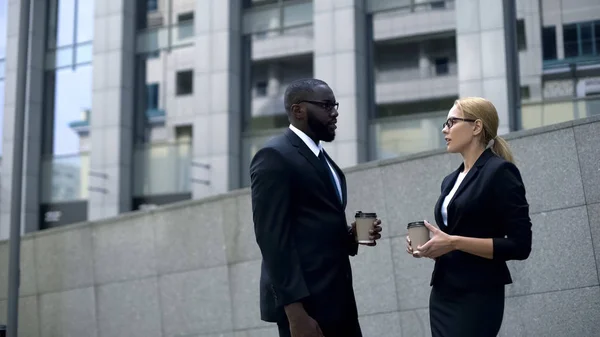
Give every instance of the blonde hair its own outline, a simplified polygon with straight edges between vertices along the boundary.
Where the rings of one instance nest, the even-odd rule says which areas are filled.
[[[481,140],[484,145],[487,145],[493,139],[493,144],[491,148],[492,152],[506,160],[514,163],[514,159],[508,143],[501,137],[497,135],[499,124],[499,119],[497,111],[494,105],[489,101],[480,97],[467,97],[455,101],[455,104],[467,119],[477,119],[481,120],[483,127],[481,135]]]

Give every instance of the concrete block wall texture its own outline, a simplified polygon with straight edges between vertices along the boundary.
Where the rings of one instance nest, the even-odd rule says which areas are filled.
[[[276,327],[259,320],[258,292],[260,253],[254,239],[249,190],[242,190],[203,200],[185,202],[149,212],[133,213],[97,222],[79,224],[26,235],[22,244],[22,277],[20,311],[20,337],[173,337],[177,336],[212,337],[277,337]],[[528,261],[509,263],[515,283],[508,287],[504,320],[500,336],[594,336],[600,311],[600,149],[600,116],[510,135],[509,139],[525,181],[534,229],[533,250]],[[347,170],[349,186],[348,219],[356,209],[376,211],[384,221],[385,235],[375,248],[361,247],[358,255],[352,259],[360,317],[365,337],[429,336],[428,301],[432,261],[412,258],[403,251],[406,222],[418,219],[433,219],[433,205],[439,193],[441,179],[460,164],[460,157],[441,150],[414,155],[406,158],[369,163]],[[0,243],[0,322],[6,318],[8,243]]]

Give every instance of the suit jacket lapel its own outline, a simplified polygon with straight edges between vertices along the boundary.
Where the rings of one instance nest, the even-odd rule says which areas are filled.
[[[317,171],[318,176],[323,180],[321,181],[325,184],[325,188],[330,191],[330,196],[336,200],[334,201],[332,200],[335,204],[341,207],[342,205],[339,201],[336,190],[336,186],[332,186],[332,183],[328,172],[324,171],[326,169],[319,159],[301,139],[292,131],[292,130],[288,129],[284,131],[286,135],[290,141],[298,150],[298,151]],[[334,167],[337,167],[329,157],[325,152],[326,157]],[[341,175],[339,175],[341,180]],[[342,187],[342,192],[344,189]]]
[[[324,155],[325,154],[326,158],[332,166],[336,172],[340,181],[340,186],[342,197],[342,205],[343,209],[345,209],[347,202],[347,189],[345,176],[343,172],[331,158],[325,150],[323,150]],[[336,185],[333,187],[337,189]]]
[[[286,135],[291,142],[298,150],[300,154],[304,156],[307,160],[318,172],[323,173],[323,166],[319,160],[315,155],[301,139],[291,130],[287,129],[285,132]]]
[[[439,228],[446,232],[447,232],[450,224],[450,219],[448,219],[448,226],[444,225],[443,219],[441,211],[441,208],[446,197],[450,192],[453,187],[458,175],[462,170],[463,165],[461,163],[461,166],[451,174],[449,179],[447,181],[446,185],[444,186],[440,196],[435,206],[434,215]],[[449,209],[449,204],[448,207]]]
[[[475,178],[476,177],[481,166],[483,166],[487,161],[493,154],[491,150],[487,149],[482,153],[462,181],[450,202],[448,205],[448,232],[452,231],[456,225],[456,219],[452,218],[452,222],[450,221],[451,217],[451,207],[453,203]],[[453,187],[459,172],[463,171],[464,164],[462,164],[456,172],[449,187],[450,189]]]

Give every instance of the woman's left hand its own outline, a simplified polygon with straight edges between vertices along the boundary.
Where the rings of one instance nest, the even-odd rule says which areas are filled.
[[[425,220],[425,225],[429,230],[431,234],[431,238],[428,242],[421,246],[417,247],[418,253],[419,256],[426,257],[434,259],[445,254],[454,250],[451,240],[451,236],[447,234],[441,230],[435,227],[426,221]]]

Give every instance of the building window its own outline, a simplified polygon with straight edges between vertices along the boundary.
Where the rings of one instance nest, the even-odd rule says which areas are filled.
[[[158,9],[158,1],[156,0],[147,0],[147,11],[149,12],[153,11],[157,11]]]
[[[517,37],[517,46],[519,51],[526,50],[527,48],[525,25],[523,18],[516,21],[518,22],[517,23],[516,29]]]
[[[178,71],[176,74],[176,93],[178,96],[185,95],[189,95],[193,93],[193,70],[185,70],[183,71]]]
[[[543,27],[542,34],[543,60],[553,60],[557,59],[556,31],[556,26],[551,26],[549,27]]]
[[[563,26],[563,37],[565,58],[569,58],[591,56],[596,56],[600,55],[600,21],[594,22],[577,23]]]
[[[445,9],[446,7],[446,2],[444,1],[434,1],[430,3],[431,8],[434,9]]]
[[[263,97],[267,96],[267,82],[263,81],[262,81],[255,83],[256,93],[256,97]]]
[[[522,100],[525,99],[530,99],[530,88],[527,84],[526,86],[521,86],[520,89],[520,95]]]
[[[147,110],[154,110],[158,109],[159,93],[159,84],[157,83],[152,83],[147,85]]]
[[[184,39],[189,38],[194,36],[193,24],[194,22],[194,12],[187,12],[178,15],[178,39]]]
[[[442,58],[436,58],[435,61],[435,69],[436,75],[447,75],[449,72],[449,61],[448,57],[444,57]]]

